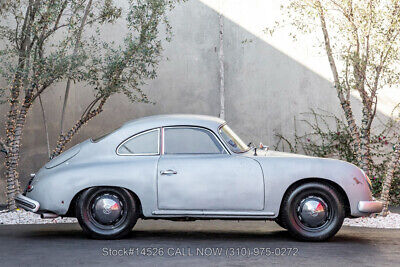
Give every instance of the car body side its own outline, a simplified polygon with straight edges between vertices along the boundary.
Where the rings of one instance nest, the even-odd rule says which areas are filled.
[[[33,190],[26,193],[26,196],[39,202],[40,206],[39,213],[50,212],[61,216],[66,215],[74,198],[85,189],[97,186],[110,186],[126,188],[137,196],[140,202],[143,218],[161,218],[167,216],[158,214],[157,196],[158,162],[162,155],[123,156],[116,153],[116,149],[120,143],[134,135],[150,129],[172,126],[196,126],[209,129],[223,142],[218,133],[218,128],[226,122],[219,120],[209,120],[195,117],[190,125],[181,119],[170,120],[160,125],[161,118],[155,121],[149,117],[144,120],[139,120],[126,124],[100,141],[96,142],[88,140],[72,148],[51,161],[36,174],[32,184]],[[259,150],[256,156],[253,151],[240,154],[236,154],[228,150],[232,157],[247,157],[257,162],[262,170],[265,188],[264,209],[257,211],[227,211],[223,214],[230,214],[229,217],[246,218],[259,218],[272,219],[278,216],[281,203],[286,191],[292,186],[311,179],[318,179],[326,182],[338,188],[340,192],[345,192],[345,200],[349,205],[349,216],[362,216],[367,214],[359,211],[358,206],[359,201],[371,201],[372,197],[368,183],[363,172],[357,166],[338,160],[317,158],[279,152]],[[219,217],[215,215],[196,212],[191,215],[186,212],[185,217]],[[179,213],[167,217],[180,217]]]

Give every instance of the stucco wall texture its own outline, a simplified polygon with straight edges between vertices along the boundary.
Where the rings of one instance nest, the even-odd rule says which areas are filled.
[[[271,45],[263,38],[255,35],[240,23],[228,17],[224,17],[224,59],[226,100],[225,104],[226,120],[231,126],[246,142],[262,143],[273,146],[277,140],[273,133],[278,132],[290,136],[294,130],[294,117],[314,107],[338,113],[338,101],[330,81],[278,49]],[[202,114],[219,116],[219,22],[218,12],[205,1],[191,0],[177,6],[169,15],[174,34],[172,41],[164,44],[164,58],[159,66],[157,79],[147,82],[143,89],[155,104],[132,104],[122,95],[115,95],[106,104],[103,112],[80,131],[69,145],[69,147],[86,139],[114,129],[126,121],[145,116],[156,114],[183,113]],[[29,113],[26,126],[24,130],[21,160],[19,167],[22,185],[24,187],[30,173],[35,172],[47,161],[47,151],[46,138],[39,104],[35,103]],[[42,96],[48,122],[50,138],[50,144],[53,148],[58,137],[65,81],[55,85]],[[246,18],[254,18],[255,25],[263,25],[271,21],[271,15],[279,4],[272,1],[227,1],[217,1],[227,10],[244,8]],[[73,84],[68,103],[65,126],[70,128],[80,115],[93,96],[91,89],[83,84]],[[124,29],[123,22],[119,22],[104,31],[103,38],[111,40],[119,40],[123,38]],[[1,107],[0,125],[4,125],[4,121],[9,105],[4,103]],[[5,202],[4,195],[4,176],[2,175],[0,190],[0,204]],[[314,66],[315,69],[328,67],[327,59],[321,56],[319,66]],[[258,12],[265,9],[265,16],[253,15],[252,12]],[[298,125],[298,130],[302,132],[302,126]],[[305,53],[300,48],[298,53]],[[273,4],[274,10],[268,6]]]

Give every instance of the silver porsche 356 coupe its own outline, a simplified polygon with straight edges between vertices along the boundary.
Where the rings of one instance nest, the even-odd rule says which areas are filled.
[[[248,146],[231,130],[225,121],[214,117],[193,115],[162,115],[137,119],[125,124],[117,130],[102,137],[88,140],[73,147],[50,161],[33,176],[24,193],[15,198],[20,208],[40,214],[45,218],[61,216],[77,218],[84,232],[95,238],[112,239],[119,238],[129,233],[139,218],[146,219],[191,220],[201,219],[274,220],[298,239],[315,241],[328,239],[337,233],[346,217],[364,216],[382,211],[382,203],[374,200],[371,194],[371,182],[360,168],[342,161],[271,151]]]

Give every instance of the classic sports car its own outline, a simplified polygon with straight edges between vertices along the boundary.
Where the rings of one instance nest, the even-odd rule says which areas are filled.
[[[115,239],[130,233],[138,218],[148,219],[189,220],[201,219],[274,220],[296,238],[303,240],[324,240],[333,236],[340,228],[345,217],[364,216],[382,211],[382,203],[374,200],[371,194],[371,182],[361,169],[347,162],[272,151],[247,146],[229,127],[225,121],[214,117],[193,115],[163,115],[143,118],[131,121],[109,134],[78,144],[50,161],[33,176],[24,193],[16,198],[18,205],[26,210],[41,214],[43,218],[58,217],[76,217],[85,232],[94,238]]]

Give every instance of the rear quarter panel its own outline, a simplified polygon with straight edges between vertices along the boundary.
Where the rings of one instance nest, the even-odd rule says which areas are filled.
[[[60,215],[64,215],[68,210],[70,204],[75,195],[85,189],[95,186],[113,186],[125,188],[135,193],[140,199],[143,209],[143,213],[151,213],[151,211],[156,209],[156,187],[157,163],[160,156],[120,156],[115,153],[104,153],[100,156],[95,154],[95,144],[82,148],[78,155],[54,168],[49,169],[43,168],[37,173],[33,183],[34,189],[26,195],[39,202],[41,206],[39,210],[44,210],[54,212]]]

